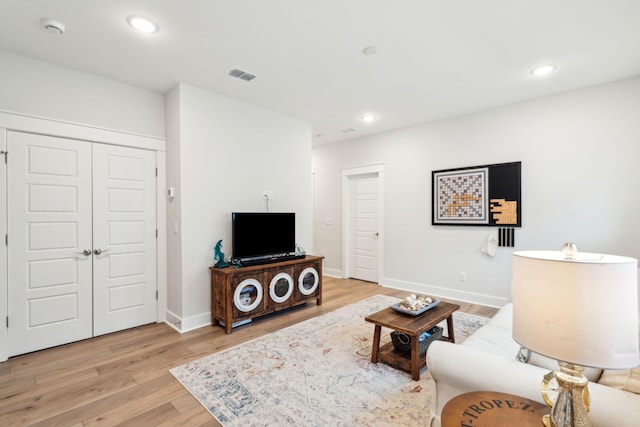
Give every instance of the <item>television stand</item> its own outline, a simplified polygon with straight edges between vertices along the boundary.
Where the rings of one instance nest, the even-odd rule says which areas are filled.
[[[322,305],[322,257],[317,256],[304,255],[285,260],[277,259],[266,264],[263,260],[259,265],[244,265],[240,267],[233,266],[222,268],[210,267],[211,277],[211,319],[213,327],[224,324],[225,332],[229,334],[235,324],[291,307],[315,301],[317,305]]]

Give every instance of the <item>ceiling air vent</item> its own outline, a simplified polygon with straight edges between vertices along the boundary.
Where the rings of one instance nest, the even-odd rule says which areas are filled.
[[[239,69],[234,69],[229,72],[230,76],[238,78],[242,80],[249,81],[253,80],[256,76]]]

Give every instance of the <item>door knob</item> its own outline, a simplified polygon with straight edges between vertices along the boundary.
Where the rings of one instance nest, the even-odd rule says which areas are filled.
[[[94,250],[94,254],[96,255],[100,255],[100,254],[108,252],[111,249],[107,249],[103,250],[99,248],[97,248]]]
[[[76,252],[76,254],[81,254],[87,256],[92,254],[91,250],[87,249],[86,249],[81,252]]]

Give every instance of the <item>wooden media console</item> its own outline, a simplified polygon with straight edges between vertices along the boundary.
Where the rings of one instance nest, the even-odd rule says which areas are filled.
[[[275,312],[283,309],[315,301],[317,305],[322,305],[322,257],[316,256],[305,256],[304,258],[267,264],[243,267],[210,268],[211,274],[211,318],[213,326],[224,326],[226,334],[231,333],[234,325],[241,324],[254,318]]]

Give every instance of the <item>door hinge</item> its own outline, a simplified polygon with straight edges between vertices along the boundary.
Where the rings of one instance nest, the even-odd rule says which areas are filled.
[[[158,169],[156,166],[155,171],[155,175],[157,178],[158,174]]]
[[[4,159],[6,165],[7,163],[8,152],[6,151],[0,151],[0,155],[4,155]]]
[[[5,245],[8,246],[8,234],[5,234]]]
[[[155,230],[156,239],[158,239],[158,229]]]
[[[9,325],[9,318],[10,317],[6,316],[6,326],[8,329]]]
[[[158,300],[159,296],[159,294],[157,290],[156,291],[156,300]]]

